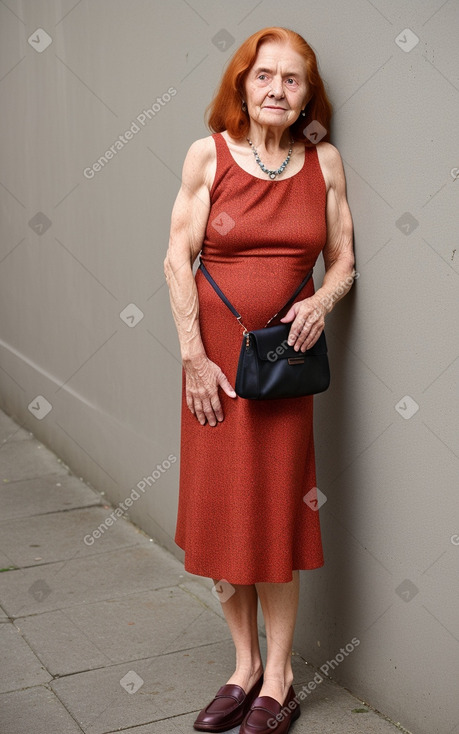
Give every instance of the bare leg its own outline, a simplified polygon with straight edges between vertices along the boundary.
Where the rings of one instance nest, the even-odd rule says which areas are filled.
[[[259,696],[270,696],[283,704],[293,680],[291,661],[292,645],[298,605],[299,593],[299,573],[296,569],[293,573],[293,580],[288,583],[257,583],[256,588],[261,602],[265,623],[267,639],[267,660],[264,675],[264,681]]]
[[[263,671],[263,665],[259,646],[257,620],[257,609],[258,599],[255,585],[233,585],[236,591],[229,599],[222,603],[222,608],[231,633],[236,650],[236,669],[233,675],[228,679],[227,683],[235,684],[241,686],[246,693],[251,689]],[[214,584],[218,584],[218,580],[214,579]]]

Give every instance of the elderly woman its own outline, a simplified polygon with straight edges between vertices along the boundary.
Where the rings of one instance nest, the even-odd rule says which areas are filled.
[[[242,723],[241,733],[285,732],[300,713],[299,699],[292,686],[291,650],[298,604],[300,569],[314,569],[323,565],[319,516],[314,503],[307,500],[316,489],[313,431],[312,396],[267,400],[249,400],[236,396],[234,385],[242,334],[240,326],[199,269],[193,277],[193,264],[198,255],[224,294],[235,305],[248,329],[260,329],[287,301],[322,252],[327,273],[316,292],[311,278],[281,321],[291,323],[288,342],[301,354],[314,345],[324,328],[325,316],[351,286],[354,267],[352,221],[346,198],[345,179],[340,154],[328,141],[331,110],[312,49],[300,35],[284,28],[267,28],[249,37],[232,57],[208,112],[212,135],[192,143],[184,162],[182,183],[173,211],[165,269],[183,362],[180,493],[175,541],[185,552],[185,570],[213,579],[235,646],[236,670],[194,721],[195,730],[223,732]],[[258,639],[257,600],[261,602],[267,637],[267,658],[264,670]]]

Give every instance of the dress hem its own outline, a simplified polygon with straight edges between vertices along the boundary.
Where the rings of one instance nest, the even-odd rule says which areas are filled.
[[[231,575],[231,574],[209,572],[204,572],[192,569],[191,565],[187,563],[186,556],[185,554],[184,567],[185,571],[188,573],[206,578],[223,580],[231,584],[238,585],[252,585],[258,583],[290,583],[293,579],[293,575],[288,579],[281,579],[259,578],[256,580],[233,580],[227,577]],[[296,568],[292,569],[292,572],[296,570],[301,571],[312,571],[321,568],[326,564],[324,559],[316,565],[312,565],[302,568]],[[186,552],[184,548],[175,540],[176,545]]]

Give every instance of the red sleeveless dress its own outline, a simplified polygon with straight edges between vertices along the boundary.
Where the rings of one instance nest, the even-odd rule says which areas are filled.
[[[290,582],[293,570],[318,568],[324,564],[318,512],[303,499],[316,484],[313,429],[313,397],[255,401],[229,397],[220,389],[224,420],[215,427],[201,425],[188,409],[185,399],[185,381],[183,372],[181,430],[180,484],[175,541],[185,552],[185,571],[235,584],[253,584],[259,582]],[[326,188],[315,147],[305,147],[304,165],[298,173],[284,180],[259,179],[245,171],[234,161],[223,135],[213,134],[217,157],[216,175],[211,191],[211,208],[201,254],[202,260],[217,283],[242,316],[242,321],[249,330],[261,328],[288,299],[316,260],[326,242]],[[196,276],[200,310],[199,316],[202,339],[208,357],[220,366],[234,388],[242,334],[242,328],[198,269]],[[301,300],[313,294],[314,286],[311,278],[296,300]]]

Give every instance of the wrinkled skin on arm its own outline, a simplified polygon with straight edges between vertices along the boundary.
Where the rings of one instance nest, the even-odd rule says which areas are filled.
[[[288,342],[297,351],[304,352],[315,344],[324,328],[326,316],[334,306],[351,288],[354,277],[353,230],[352,218],[347,201],[345,177],[340,155],[337,149],[329,143],[319,143],[317,147],[319,158],[327,189],[326,208],[327,240],[323,252],[326,271],[322,285],[312,296],[294,304],[281,321],[285,323],[292,322]]]
[[[199,300],[192,269],[193,264],[201,249],[210,209],[210,189],[215,167],[215,148],[211,138],[196,141],[190,148],[183,165],[182,184],[173,208],[169,244],[164,264],[164,271],[169,288],[171,307],[179,338],[182,360],[186,376],[186,401],[189,409],[202,425],[216,426],[224,417],[219,394],[219,387],[231,397],[236,397],[236,393],[218,365],[208,359],[202,342],[199,325]]]

